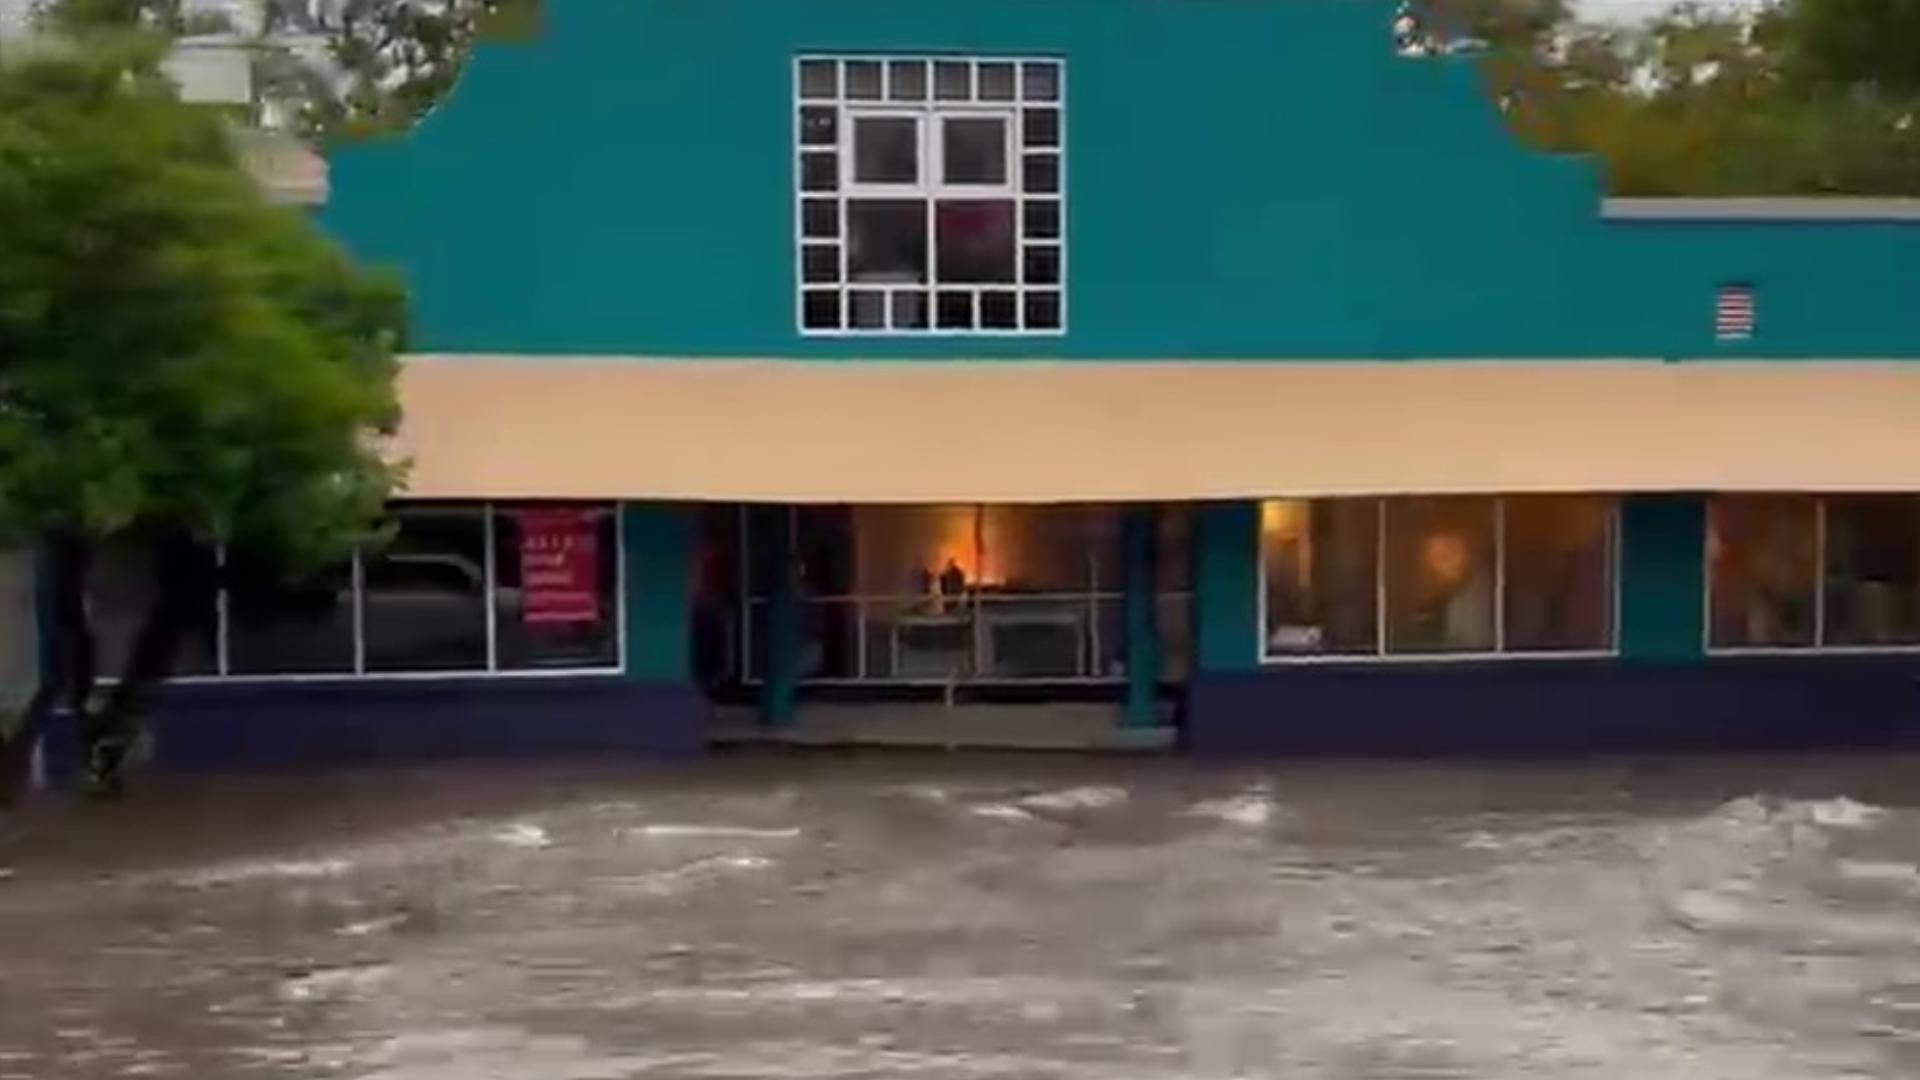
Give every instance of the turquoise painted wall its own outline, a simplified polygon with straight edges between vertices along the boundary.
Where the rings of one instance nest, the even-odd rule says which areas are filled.
[[[688,507],[659,503],[629,503],[622,505],[622,538],[625,560],[626,674],[631,679],[682,683],[691,677],[691,612],[697,518]]]
[[[554,0],[538,41],[482,48],[450,99],[407,137],[356,147],[335,156],[326,225],[363,257],[400,268],[412,286],[419,350],[820,357],[1567,357],[1920,356],[1920,226],[1888,224],[1605,223],[1598,219],[1596,174],[1586,161],[1525,153],[1511,142],[1469,62],[1394,56],[1387,0]],[[1068,332],[1061,338],[803,339],[795,328],[792,57],[808,50],[1057,54],[1067,62]],[[1714,287],[1732,279],[1758,284],[1759,334],[1740,347],[1716,346],[1710,329]]]
[[[1199,672],[1249,671],[1260,666],[1259,592],[1260,588],[1258,504],[1250,502],[1202,504],[1193,513],[1191,545],[1193,598],[1192,602],[1194,663]]]
[[[1621,544],[1620,654],[1628,660],[1685,660],[1703,656],[1705,498],[1699,495],[1633,495],[1623,499],[1620,512]]]

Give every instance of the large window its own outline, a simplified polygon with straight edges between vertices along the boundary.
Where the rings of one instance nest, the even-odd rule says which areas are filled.
[[[1798,495],[1733,495],[1714,498],[1709,515],[1709,645],[1717,650],[1920,647],[1920,498],[1908,496],[1849,496],[1826,498]]]
[[[797,61],[796,164],[800,327],[807,333],[1058,333],[1064,328],[1063,67],[1049,58],[809,57]]]
[[[411,504],[392,509],[390,542],[293,582],[273,568],[236,559],[224,567],[225,589],[210,599],[206,630],[190,637],[175,671],[182,676],[332,676],[616,669],[620,662],[620,567],[617,513],[607,505],[548,504],[496,505]],[[96,575],[91,603],[106,646],[102,674],[115,675],[128,628],[142,615],[152,580],[143,560],[119,552]]]
[[[1514,653],[1579,653],[1607,651],[1613,647],[1614,571],[1614,502],[1600,496],[1533,496],[1277,500],[1262,504],[1261,537],[1264,654],[1268,659]]]

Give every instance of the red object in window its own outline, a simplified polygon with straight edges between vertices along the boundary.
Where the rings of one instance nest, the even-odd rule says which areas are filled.
[[[595,512],[586,509],[546,508],[516,512],[519,534],[523,621],[529,625],[593,623],[600,621],[598,531]]]

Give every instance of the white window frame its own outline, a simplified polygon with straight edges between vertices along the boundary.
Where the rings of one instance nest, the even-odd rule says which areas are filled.
[[[1263,666],[1346,664],[1399,664],[1598,659],[1616,656],[1620,652],[1622,596],[1621,508],[1619,498],[1599,492],[1592,495],[1611,499],[1607,524],[1608,612],[1608,642],[1600,648],[1544,650],[1510,650],[1506,646],[1507,540],[1507,501],[1527,496],[1477,496],[1494,500],[1494,579],[1493,599],[1494,649],[1488,650],[1415,652],[1391,652],[1387,651],[1389,608],[1387,587],[1388,503],[1392,496],[1326,497],[1371,499],[1376,517],[1374,594],[1375,618],[1374,648],[1372,652],[1320,653],[1275,652],[1269,646],[1267,564],[1264,549],[1257,552],[1260,567],[1257,575],[1258,659]]]
[[[615,663],[608,665],[544,668],[500,668],[498,654],[495,549],[495,513],[519,504],[490,502],[456,504],[464,508],[475,508],[484,513],[485,547],[484,587],[486,598],[487,662],[482,668],[423,671],[368,671],[366,661],[364,562],[360,549],[354,551],[349,566],[352,593],[353,671],[281,673],[231,673],[229,654],[230,616],[229,589],[221,587],[216,598],[216,672],[177,676],[168,681],[181,684],[342,683],[385,681],[420,681],[566,678],[622,675],[626,673],[627,625],[627,578],[625,518],[619,502],[593,502],[613,516],[615,554],[614,607]],[[216,563],[225,565],[225,548],[216,551]]]
[[[805,54],[793,58],[795,328],[804,337],[1060,337],[1068,331],[1066,62],[1059,56]],[[856,199],[912,199],[926,202],[926,281],[911,283],[850,281],[847,202]],[[1014,242],[1013,275],[1009,282],[939,282],[938,204],[941,199],[1006,200],[1012,202]],[[863,116],[919,116],[920,183],[912,185],[854,183],[854,123]],[[1002,184],[948,184],[945,180],[944,139],[946,120],[973,117],[999,119],[1004,126],[1006,177]],[[801,159],[808,152],[836,153],[838,188],[831,192],[807,192],[801,188]],[[882,66],[882,99],[852,98],[846,94],[846,63],[871,61]],[[800,110],[823,107],[835,109],[835,142],[831,147],[806,145]],[[981,64],[1009,64],[1014,82],[1012,99],[988,101],[978,97]],[[804,210],[809,199],[833,201],[839,226],[834,238],[805,237]],[[838,281],[807,283],[804,272],[807,247],[829,245],[838,249]],[[965,100],[942,100],[936,96],[937,63],[965,63],[970,93]],[[1054,109],[1056,138],[1051,146],[1025,146],[1026,109]],[[885,325],[859,329],[851,325],[854,293],[878,293],[884,297]],[[918,100],[894,100],[895,63],[924,64],[924,97]],[[811,292],[834,293],[841,319],[837,327],[807,327],[806,300]],[[1016,326],[991,328],[979,325],[985,294],[1012,294]],[[820,62],[835,63],[835,94],[830,98],[802,94],[804,65]],[[1024,191],[1027,157],[1053,158],[1059,178],[1052,192]],[[970,297],[971,327],[939,327],[940,294],[963,293]],[[1053,237],[1027,237],[1025,226],[1028,205],[1048,203],[1057,207],[1058,229]],[[1050,64],[1057,82],[1054,97],[1029,99],[1026,95],[1026,64]],[[1057,280],[1048,284],[1027,282],[1027,253],[1041,248],[1056,252]],[[919,294],[924,300],[924,328],[893,326],[899,293]],[[1029,296],[1054,297],[1057,325],[1028,327],[1027,308]]]
[[[1863,644],[1833,645],[1827,643],[1828,531],[1829,496],[1790,492],[1775,493],[1718,493],[1708,497],[1707,515],[1701,531],[1702,597],[1701,639],[1703,652],[1712,657],[1823,655],[1891,655],[1920,653],[1920,642],[1905,644]],[[1720,498],[1737,497],[1742,494],[1765,494],[1806,495],[1814,501],[1814,635],[1811,644],[1739,645],[1718,645],[1713,642],[1713,614],[1712,503]],[[1920,497],[1890,493],[1889,497],[1904,498]]]

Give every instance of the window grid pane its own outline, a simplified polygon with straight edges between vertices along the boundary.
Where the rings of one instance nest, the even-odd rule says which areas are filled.
[[[1715,497],[1710,506],[1708,524],[1708,553],[1710,586],[1709,645],[1718,648],[1801,648],[1816,645],[1818,503],[1812,497],[1793,495],[1741,495]]]
[[[803,333],[1061,333],[1065,324],[1060,64],[1046,59],[885,56],[844,58],[804,57],[796,61],[797,248],[798,320]],[[915,202],[920,211],[879,215],[876,199]],[[830,278],[828,263],[836,253],[840,264]],[[858,286],[865,296],[833,293]],[[980,108],[1004,103],[1004,112]]]

